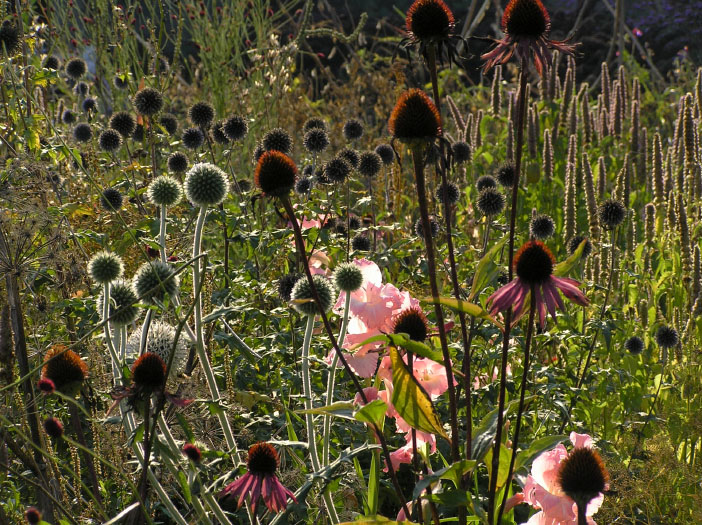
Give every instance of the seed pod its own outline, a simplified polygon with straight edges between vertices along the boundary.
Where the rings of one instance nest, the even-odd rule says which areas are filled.
[[[648,203],[645,207],[645,215],[644,219],[645,225],[645,241],[647,248],[644,252],[644,272],[648,273],[652,270],[651,265],[651,256],[655,235],[655,217],[656,211],[655,207],[652,203]]]
[[[693,102],[692,95],[688,93],[685,98],[683,114],[683,121],[684,153],[686,172],[691,168],[688,167],[696,162],[697,158],[696,152],[695,125],[693,115]]]
[[[606,190],[606,186],[607,176],[605,160],[603,156],[598,157],[598,200],[602,201],[604,198]]]
[[[554,162],[553,155],[553,149],[550,130],[546,129],[544,132],[544,141],[542,157],[542,170],[545,180],[549,182],[553,179],[553,168]]]
[[[472,132],[474,121],[474,114],[470,113],[465,121],[465,125],[463,129],[463,139],[467,142],[471,142]]]
[[[528,149],[529,153],[532,157],[536,157],[537,153],[537,139],[535,121],[535,117],[533,109],[531,106],[528,110],[528,116],[527,137]],[[513,128],[509,127],[510,131]]]
[[[666,204],[667,218],[667,223],[668,231],[673,232],[675,231],[677,222],[676,217],[676,202],[674,192],[671,190],[668,194],[668,199]]]
[[[494,116],[498,116],[500,112],[501,103],[502,99],[502,65],[496,66],[491,89],[491,111]]]
[[[610,114],[611,122],[611,126],[610,126],[612,135],[618,138],[621,136],[623,119],[624,118],[622,104],[622,99],[621,88],[615,80],[615,85],[611,115]]]
[[[648,155],[648,147],[647,128],[643,127],[641,130],[639,142],[638,155],[636,162],[637,171],[636,174],[637,181],[643,185],[646,183],[646,179]],[[646,189],[650,190],[650,186]]]
[[[475,150],[481,146],[482,142],[481,129],[480,131],[481,124],[484,114],[482,109],[478,110],[478,111],[473,129],[472,144],[473,150]]]
[[[686,286],[690,284],[692,278],[691,274],[692,270],[692,256],[690,238],[689,228],[685,203],[681,194],[677,194],[677,212],[678,216],[677,225],[679,230],[680,238],[683,280]]]
[[[576,135],[569,135],[569,143],[567,157],[567,162],[574,165],[577,165],[577,140]]]
[[[586,204],[588,217],[590,237],[594,241],[598,241],[600,231],[597,213],[597,202],[595,192],[594,179],[589,159],[586,153],[583,153],[582,158],[582,167],[584,175],[584,184],[586,196]]]
[[[563,235],[564,243],[566,243],[575,236],[576,228],[576,185],[575,181],[576,175],[576,168],[575,164],[568,162],[566,169],[565,191],[564,208],[564,230]]]
[[[12,336],[9,305],[5,304],[0,311],[0,384],[7,384],[12,383],[13,373],[13,366],[14,358],[12,340]]]
[[[585,143],[589,143],[592,141],[591,112],[589,104],[588,88],[589,88],[588,84],[584,82],[583,87],[583,92],[581,108],[581,113],[583,125],[583,136]]]
[[[693,259],[693,272],[692,279],[691,298],[695,300],[699,298],[701,286],[702,273],[702,269],[701,254],[699,245],[695,245]]]
[[[683,130],[684,104],[684,99],[681,99],[679,103],[677,118],[673,139],[674,155],[674,160],[676,163],[676,168],[682,165],[684,157]]]
[[[608,111],[605,107],[601,107],[599,111],[599,115],[598,126],[600,137],[603,138],[609,136],[609,116]]]
[[[611,82],[609,70],[607,62],[603,62],[601,66],[601,89],[604,100],[604,103],[607,108],[611,107]]]
[[[555,51],[553,55],[552,65],[549,71],[548,83],[547,92],[547,98],[550,100],[557,98],[557,89],[556,87],[558,83],[558,69],[561,57],[559,52]]]
[[[563,115],[567,115],[572,102],[574,89],[575,74],[573,64],[569,58],[568,62],[563,89],[563,96],[560,108],[560,113]]]
[[[623,100],[629,100],[628,77],[627,79],[626,68],[621,64],[618,69],[618,80],[621,90]]]
[[[697,70],[697,77],[695,87],[696,109],[696,118],[702,118],[702,67]]]
[[[640,119],[639,106],[638,102],[634,101],[631,106],[631,117],[630,140],[630,150],[636,159],[638,153],[639,139],[639,133]]]
[[[456,127],[460,134],[464,129],[466,125],[461,113],[452,97],[447,94],[446,98],[448,106]],[[501,66],[497,66],[496,70],[497,69],[501,69]]]

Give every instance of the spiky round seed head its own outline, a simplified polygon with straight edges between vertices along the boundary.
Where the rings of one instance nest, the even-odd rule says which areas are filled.
[[[626,350],[632,354],[637,355],[643,352],[644,348],[644,342],[640,337],[636,336],[630,336],[625,342],[624,346]]]
[[[86,123],[78,123],[73,129],[73,135],[74,139],[78,142],[87,142],[91,140],[92,136],[92,129],[90,125]]]
[[[479,193],[485,189],[490,188],[496,188],[497,184],[496,180],[492,176],[486,175],[480,177],[476,182],[476,187]]]
[[[375,152],[379,155],[382,161],[383,165],[389,165],[393,163],[395,157],[394,152],[392,148],[389,144],[380,144],[375,148]]]
[[[124,269],[122,260],[119,256],[113,253],[105,251],[102,251],[95,254],[88,263],[88,272],[92,280],[99,284],[105,284],[115,280],[121,277]]]
[[[76,80],[80,79],[86,72],[87,68],[86,62],[80,58],[76,57],[70,59],[65,65],[65,71],[68,76],[73,79]]]
[[[188,117],[192,124],[201,128],[208,128],[214,119],[215,113],[213,106],[207,102],[202,101],[196,103],[188,109]]]
[[[176,341],[177,332],[175,327],[159,321],[156,321],[151,323],[147,336],[145,352],[149,352],[158,355],[167,367],[172,352],[173,356],[169,377],[173,378],[185,370],[187,363],[189,352],[189,346],[183,334],[180,334]],[[128,360],[135,359],[139,356],[141,349],[142,328],[141,327],[134,331],[128,340],[126,347],[126,352]]]
[[[409,335],[410,340],[419,342],[423,342],[427,339],[429,332],[429,328],[427,318],[420,308],[416,307],[411,307],[404,310],[398,314],[394,320],[393,327],[393,333],[397,334],[404,333]]]
[[[320,118],[315,117],[311,117],[304,123],[303,128],[303,132],[305,133],[313,129],[319,129],[326,130],[326,124],[324,120]]]
[[[499,168],[496,174],[496,179],[502,186],[511,188],[514,184],[516,179],[516,172],[514,164],[505,164]]]
[[[199,128],[192,127],[184,130],[182,136],[182,140],[183,144],[186,148],[194,150],[200,148],[203,144],[205,140],[204,134],[202,132]]]
[[[292,140],[288,132],[281,128],[274,128],[266,133],[263,138],[262,144],[266,151],[277,151],[288,155],[292,149]]]
[[[146,87],[138,91],[133,98],[133,103],[136,110],[140,115],[148,116],[152,116],[160,112],[163,108],[164,102],[162,94],[154,88]]]
[[[202,207],[209,206],[215,206],[221,203],[226,197],[229,190],[229,182],[225,172],[216,166],[210,163],[197,163],[188,171],[185,180],[184,187],[186,196],[193,205]]]
[[[140,309],[136,306],[138,298],[132,282],[121,280],[113,282],[110,286],[110,304],[108,314],[111,323],[115,326],[125,326],[131,324],[137,317]],[[104,295],[101,293],[98,298],[97,304],[98,310],[102,316],[104,305]]]
[[[108,129],[103,131],[102,131],[99,137],[98,142],[100,149],[109,152],[114,152],[118,150],[121,146],[122,142],[122,138],[120,133],[113,129]]]
[[[337,157],[342,158],[349,164],[352,169],[358,169],[360,162],[360,157],[359,152],[351,148],[345,148],[338,152]]]
[[[172,206],[178,203],[182,197],[182,187],[179,181],[167,175],[162,175],[153,180],[148,187],[147,194],[149,200],[154,204],[158,206]]]
[[[223,129],[226,136],[232,141],[238,141],[244,138],[248,132],[248,122],[241,116],[235,115],[230,117],[224,122]]]
[[[86,97],[83,101],[81,105],[83,111],[87,113],[93,112],[97,110],[97,103],[96,99],[91,97]]]
[[[348,226],[350,230],[356,230],[360,228],[361,224],[361,223],[358,217],[353,216],[349,218],[348,222]]]
[[[265,152],[260,158],[257,164],[254,175],[254,182],[256,186],[262,190],[264,194],[275,197],[284,197],[294,188],[297,172],[297,167],[292,159],[280,151],[273,150]]]
[[[550,17],[546,9],[540,0],[510,0],[505,9],[502,20],[502,28],[505,33],[514,37],[520,37],[536,39],[548,33],[550,26]]]
[[[59,439],[63,436],[64,429],[63,425],[60,420],[54,417],[49,417],[44,421],[43,425],[45,433],[52,439]],[[34,523],[39,523],[39,521],[35,521]]]
[[[19,28],[9,20],[4,20],[0,26],[0,54],[2,54],[4,48],[10,56],[20,47],[20,37]]]
[[[122,111],[113,114],[109,122],[109,127],[115,130],[123,136],[121,137],[128,138],[134,133],[136,126],[136,120],[130,113]]]
[[[89,91],[89,87],[87,83],[83,81],[78,81],[75,85],[73,89],[74,93],[78,95],[83,97],[87,95]]]
[[[674,328],[667,326],[663,325],[658,328],[655,336],[657,344],[662,348],[671,348],[677,345],[679,340],[678,332]]]
[[[101,193],[100,200],[100,204],[102,208],[108,211],[113,212],[118,211],[122,207],[123,201],[123,196],[120,191],[114,188],[107,188]]]
[[[402,142],[411,143],[422,143],[433,140],[441,134],[441,121],[439,113],[434,103],[422,90],[414,88],[402,93],[399,98],[391,114],[388,124],[388,128],[391,135]]]
[[[310,284],[306,278],[301,278],[295,284],[291,293],[291,298],[293,302],[293,308],[303,315],[311,316],[319,313]],[[320,306],[324,312],[329,312],[336,299],[336,291],[330,281],[325,277],[315,273],[313,280],[320,302]]]
[[[622,202],[614,199],[609,199],[601,204],[598,209],[598,219],[605,229],[613,229],[620,225],[626,218],[626,208]]]
[[[119,90],[124,90],[128,89],[129,85],[129,83],[128,78],[123,78],[123,76],[119,75],[115,75],[113,78],[113,85]]]
[[[259,143],[255,148],[252,155],[254,164],[258,163],[261,157],[266,151],[262,143]]]
[[[250,447],[248,451],[247,467],[249,472],[255,476],[273,476],[278,468],[278,455],[275,449],[271,444],[263,442],[259,442]]]
[[[540,241],[531,240],[522,245],[515,255],[513,265],[515,271],[520,280],[529,285],[539,285],[544,283],[551,277],[555,264],[555,259],[550,250]]]
[[[490,188],[488,187],[480,192],[476,203],[477,207],[484,215],[493,216],[502,212],[505,209],[506,197],[495,188]]]
[[[58,58],[52,55],[50,55],[45,58],[42,65],[44,69],[54,70],[58,70],[60,66],[60,63]]]
[[[359,173],[364,176],[369,178],[374,177],[379,173],[382,167],[382,159],[375,151],[366,151],[361,153],[358,166]]]
[[[138,270],[134,277],[134,284],[139,299],[146,302],[163,301],[166,295],[172,296],[177,292],[179,285],[179,278],[175,274],[170,264],[159,261],[150,261],[142,264]]]
[[[154,392],[162,386],[166,378],[166,365],[160,356],[152,352],[146,352],[135,361],[131,369],[133,383],[139,388],[146,392]]]
[[[202,458],[202,454],[199,448],[195,445],[191,443],[187,443],[182,447],[182,452],[187,458],[195,463],[199,463]]]
[[[296,194],[301,195],[306,195],[310,193],[313,185],[313,180],[309,177],[303,177],[298,179],[294,186],[294,190]]]
[[[436,192],[436,197],[439,202],[444,203],[444,192],[446,193],[447,201],[449,205],[454,205],[459,201],[460,197],[460,191],[458,185],[452,182],[448,182],[444,185],[443,183],[437,187]]]
[[[360,139],[363,135],[364,131],[364,127],[362,123],[357,119],[352,118],[348,120],[344,123],[343,130],[343,134],[346,139],[350,141]]]
[[[285,302],[289,302],[291,299],[291,294],[294,286],[297,281],[302,277],[301,274],[295,273],[288,273],[279,279],[278,284],[278,292],[281,299]]]
[[[334,221],[334,232],[338,235],[344,237],[346,236],[347,230],[347,225],[346,221],[340,218],[339,218]]]
[[[184,173],[188,168],[188,158],[184,153],[180,152],[174,152],[168,157],[167,164],[168,170],[173,173]]]
[[[37,386],[40,391],[45,395],[53,394],[56,388],[54,383],[51,379],[47,378],[43,378],[38,381]]]
[[[178,124],[177,120],[175,116],[169,113],[160,116],[159,121],[160,125],[164,128],[169,135],[175,135],[178,129]]]
[[[588,238],[579,235],[572,238],[568,243],[567,248],[569,255],[573,255],[583,241],[586,241],[582,254],[582,259],[587,258],[592,252],[592,244]]]
[[[600,456],[595,450],[587,447],[579,447],[572,450],[568,456],[561,462],[558,472],[558,483],[562,491],[583,508],[593,499],[605,490],[609,476]]]
[[[370,238],[366,235],[362,233],[359,233],[352,238],[351,245],[354,251],[360,251],[366,251],[364,252],[370,251],[372,246]]]
[[[350,174],[352,168],[348,162],[343,158],[339,157],[330,160],[324,165],[323,174],[330,183],[334,182],[339,183],[344,182]]]
[[[223,145],[227,145],[230,143],[230,139],[226,135],[223,128],[224,124],[224,120],[219,120],[212,125],[211,132],[212,137],[217,144]]]
[[[459,141],[452,144],[452,148],[453,160],[456,164],[462,164],[469,161],[471,157],[471,148],[468,143],[463,141]]]
[[[337,289],[346,292],[353,292],[359,289],[363,283],[363,275],[360,268],[355,263],[350,262],[338,265],[334,272],[333,278]]]
[[[315,154],[323,152],[330,144],[329,138],[325,129],[313,128],[305,133],[303,141],[303,145],[308,152]]]
[[[329,185],[332,183],[326,175],[325,170],[325,166],[318,166],[314,174],[314,179],[315,183],[325,185]]]
[[[540,241],[546,240],[555,234],[555,224],[553,220],[550,216],[544,214],[540,214],[533,217],[530,221],[529,227],[530,237]]]
[[[42,515],[40,511],[34,507],[28,507],[25,512],[25,518],[27,522],[31,525],[35,525],[40,523],[42,519]]]
[[[64,124],[71,124],[75,123],[77,119],[76,115],[72,110],[68,109],[65,109],[61,115],[61,119]]]
[[[452,12],[442,0],[415,0],[407,12],[406,19],[406,30],[415,38],[419,40],[439,40],[447,37],[453,30],[455,21]]]
[[[71,393],[88,375],[88,369],[87,365],[78,354],[61,344],[58,344],[51,347],[44,357],[44,363],[41,374],[41,379],[50,379],[54,384],[57,391],[64,393]]]
[[[420,218],[415,222],[414,229],[416,236],[423,240],[424,240],[424,233],[423,224],[421,218]],[[440,228],[438,222],[432,217],[430,217],[430,227],[431,237],[435,237],[438,235]]]

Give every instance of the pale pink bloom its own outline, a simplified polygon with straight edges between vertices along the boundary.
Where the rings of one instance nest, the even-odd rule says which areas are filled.
[[[411,463],[413,459],[413,452],[412,433],[410,430],[405,436],[406,444],[395,451],[390,453],[390,457],[393,468],[397,470],[402,463]],[[436,439],[434,435],[420,431],[416,431],[416,444],[418,451],[428,444],[430,448],[430,454],[436,452]],[[383,471],[388,471],[387,465]]]
[[[489,382],[487,374],[479,374],[474,377],[473,384],[473,388],[477,390],[483,386],[485,386],[492,382],[497,381],[499,374],[499,368],[493,368],[492,378]],[[507,376],[511,378],[512,374],[511,365],[508,363],[506,368]]]
[[[330,260],[324,251],[320,250],[314,250],[308,259],[308,262],[311,273],[314,274],[328,275],[332,272],[329,270]]]
[[[369,403],[378,399],[380,399],[378,395],[378,389],[374,387],[368,387],[363,389],[363,393],[365,394],[368,404]],[[363,406],[367,403],[364,403],[360,393],[357,393],[354,399],[354,404],[359,406]]]
[[[420,384],[434,400],[448,390],[448,381],[444,365],[426,358],[415,358],[413,361],[413,374]],[[384,356],[378,370],[378,376],[386,381],[386,385],[392,381],[392,368],[389,356]],[[402,360],[407,364],[407,355],[405,354]],[[454,377],[454,384],[458,384],[457,383]]]

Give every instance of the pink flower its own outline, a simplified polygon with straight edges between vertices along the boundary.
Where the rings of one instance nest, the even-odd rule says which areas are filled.
[[[378,389],[374,387],[368,387],[363,389],[363,392],[366,398],[368,403],[378,399],[380,399],[378,393]],[[354,399],[354,404],[359,406],[363,406],[367,403],[364,403],[360,393],[357,393]]]
[[[396,470],[404,463],[410,464],[413,459],[413,452],[412,433],[410,429],[405,436],[406,444],[395,451],[390,453],[390,457],[393,468]],[[416,444],[418,451],[428,444],[430,448],[430,453],[436,452],[436,439],[434,435],[422,431],[416,430]],[[388,470],[387,465],[384,470],[386,473]]]
[[[317,274],[326,275],[330,273],[330,270],[328,269],[330,262],[329,258],[324,251],[320,250],[316,250],[309,256],[308,261],[309,267],[312,274]]]

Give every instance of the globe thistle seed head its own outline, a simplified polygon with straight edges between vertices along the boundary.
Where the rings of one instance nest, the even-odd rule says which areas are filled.
[[[455,21],[452,12],[442,0],[415,0],[407,12],[406,19],[406,30],[417,40],[431,41],[442,40],[449,36],[453,31]]]
[[[119,210],[122,206],[123,202],[123,196],[120,191],[115,188],[106,188],[101,194],[100,199],[100,203],[101,207],[107,211],[111,212],[115,212]]]
[[[347,162],[352,169],[358,169],[360,161],[360,157],[359,152],[351,148],[345,148],[337,154],[337,157],[342,158]]]
[[[266,151],[277,151],[287,155],[292,151],[292,140],[288,132],[281,128],[274,128],[264,135],[262,143]]]
[[[586,259],[592,252],[592,244],[588,238],[579,235],[572,238],[568,243],[567,248],[569,255],[573,255],[583,241],[586,241],[582,254],[582,259]]]
[[[129,85],[129,83],[128,78],[124,78],[120,75],[115,75],[113,78],[113,84],[116,89],[120,90],[124,90],[128,89]]]
[[[302,177],[296,181],[294,188],[295,193],[299,195],[306,195],[310,193],[313,185],[313,180],[309,177]]]
[[[355,263],[350,262],[338,265],[334,272],[333,277],[337,289],[346,292],[353,292],[359,289],[363,282],[363,275],[360,268]]]
[[[452,148],[453,160],[456,164],[462,164],[469,161],[471,157],[471,148],[468,143],[463,141],[459,141],[452,144]]]
[[[441,121],[439,113],[434,103],[422,90],[415,88],[402,92],[391,114],[388,124],[388,128],[391,135],[402,142],[414,144],[422,144],[428,141],[432,141],[441,135]]]
[[[550,17],[546,9],[540,0],[511,0],[506,7],[502,19],[502,28],[505,33],[514,37],[520,37],[536,39],[547,34],[550,29]]]
[[[164,103],[163,95],[158,90],[149,87],[145,87],[140,90],[134,95],[133,102],[136,111],[141,115],[150,117],[158,113],[163,109]]]
[[[411,307],[402,311],[395,317],[393,325],[393,333],[397,334],[404,333],[409,335],[410,340],[420,342],[425,341],[429,334],[429,327],[427,319],[425,315],[419,307]]]
[[[225,173],[218,167],[210,163],[197,163],[188,171],[185,180],[184,187],[186,196],[193,205],[202,207],[209,206],[215,206],[223,202],[226,197],[229,190],[229,182]]]
[[[125,326],[131,324],[137,317],[140,309],[136,306],[138,298],[132,282],[121,280],[113,282],[110,286],[110,302],[108,314],[111,323],[115,326]],[[104,305],[104,294],[100,293],[97,303],[98,310],[102,316]]]
[[[540,241],[531,240],[522,245],[515,255],[513,265],[515,271],[520,280],[529,285],[534,286],[542,284],[548,280],[551,276],[556,263],[553,255],[549,249]]]
[[[555,224],[553,220],[550,216],[544,214],[540,214],[533,217],[530,221],[529,227],[530,237],[542,241],[546,240],[555,234]]]
[[[439,224],[434,218],[435,217],[430,217],[430,227],[431,237],[435,238],[438,234],[440,229]],[[424,240],[424,231],[422,221],[420,217],[415,223],[414,228],[415,233],[420,239]]]
[[[369,237],[363,233],[359,233],[352,238],[351,245],[354,251],[362,251],[366,252],[370,251],[372,246],[371,241]]]
[[[623,203],[614,199],[609,199],[601,204],[598,209],[598,216],[600,223],[606,229],[613,229],[620,225],[625,220],[627,211]]]
[[[679,342],[679,336],[677,331],[672,327],[663,325],[658,328],[655,337],[657,343],[660,347],[665,349],[675,347]]]
[[[127,138],[131,136],[134,132],[136,127],[136,120],[130,113],[122,111],[123,112],[118,112],[112,115],[109,122],[109,127],[117,131],[122,137]]]
[[[74,80],[80,79],[87,71],[87,67],[86,63],[82,58],[74,57],[69,60],[65,65],[65,71],[68,76]]]
[[[83,111],[87,113],[94,112],[97,110],[97,103],[96,99],[91,97],[86,97],[83,101],[81,105]]]
[[[64,430],[63,425],[60,420],[54,417],[49,417],[44,421],[43,425],[45,433],[52,439],[56,440],[61,438],[63,434]],[[39,523],[39,521],[35,521],[33,522],[28,519],[29,523]]]
[[[157,300],[162,302],[166,296],[173,296],[177,292],[179,285],[179,279],[172,268],[170,264],[159,261],[150,261],[142,264],[134,276],[134,285],[139,299],[148,302],[152,303]]]
[[[484,175],[479,178],[476,183],[476,187],[479,193],[480,192],[488,188],[497,188],[497,182],[493,177],[488,175]]]
[[[302,277],[301,274],[295,273],[288,273],[279,279],[278,284],[278,292],[281,299],[285,302],[289,302],[291,299],[291,294],[294,286],[297,281]]]
[[[207,102],[202,101],[196,103],[188,109],[188,117],[193,125],[204,129],[208,128],[214,119],[215,113],[213,106]]]
[[[184,153],[180,152],[174,152],[168,157],[167,164],[168,170],[173,173],[184,173],[188,168],[188,158]]]
[[[152,353],[158,356],[167,368],[168,363],[172,353],[173,355],[169,377],[174,378],[185,370],[187,363],[189,352],[189,346],[182,333],[176,340],[177,331],[175,327],[163,322],[157,321],[151,323],[147,336],[145,352]],[[141,348],[142,328],[140,327],[132,333],[128,340],[126,347],[127,360],[137,360]]]
[[[303,141],[303,145],[308,152],[315,154],[322,153],[330,144],[329,138],[326,130],[318,128],[313,128],[305,133]]]
[[[275,449],[271,444],[263,442],[259,442],[250,447],[248,451],[247,466],[249,472],[255,476],[265,477],[275,475],[279,462],[278,455]]]
[[[42,515],[40,511],[34,507],[28,507],[25,512],[25,519],[30,525],[34,525],[39,524],[42,520]]]
[[[329,183],[341,183],[345,181],[350,174],[352,168],[348,162],[342,157],[335,157],[327,162],[324,166],[323,173]]]
[[[292,159],[280,151],[272,150],[264,153],[260,158],[257,164],[254,175],[254,182],[256,186],[262,190],[264,194],[275,197],[283,197],[289,194],[295,185],[297,173],[297,167]]]
[[[54,384],[57,391],[69,395],[76,393],[81,383],[88,377],[88,369],[87,365],[78,354],[61,344],[58,344],[51,347],[44,357],[44,363],[41,374],[41,379],[50,379]]]
[[[76,122],[77,118],[76,119],[76,114],[71,110],[69,109],[65,109],[61,115],[61,119],[64,124],[72,124]]]
[[[330,185],[332,182],[327,176],[325,172],[325,166],[318,166],[314,174],[314,179],[315,183],[325,185]]]
[[[343,126],[343,134],[346,139],[350,141],[356,140],[360,139],[363,135],[364,131],[364,127],[361,121],[353,118],[346,121]]]
[[[40,391],[45,395],[49,395],[53,394],[56,388],[54,383],[51,379],[47,378],[43,378],[38,381],[37,386]]]
[[[169,135],[175,135],[178,129],[178,124],[177,120],[175,116],[169,113],[160,116],[159,121],[160,125],[164,128]]]
[[[444,193],[446,193],[447,201],[449,205],[455,205],[459,201],[460,197],[460,190],[457,184],[448,181],[445,185],[443,183],[437,187],[436,192],[436,197],[439,202],[444,203]]]
[[[161,388],[166,379],[166,366],[161,357],[152,352],[146,352],[135,361],[131,368],[133,384],[143,392],[153,392]]]
[[[4,48],[7,52],[9,56],[13,55],[16,50],[20,47],[20,37],[19,28],[9,20],[4,20],[0,26],[0,54],[2,54]]]
[[[392,164],[395,158],[393,148],[388,144],[380,144],[375,148],[375,152],[379,155],[383,164],[387,166]]]
[[[314,297],[313,291],[307,278],[301,278],[295,284],[291,293],[291,298],[293,302],[293,308],[303,315],[312,316],[319,313],[317,307]],[[325,277],[315,273],[313,280],[320,302],[320,306],[324,312],[329,312],[336,299],[336,291],[332,283]]]
[[[182,200],[182,187],[179,181],[167,175],[162,175],[153,180],[148,187],[147,194],[149,200],[154,204],[158,206],[173,206]]]
[[[261,157],[266,151],[262,143],[259,143],[255,148],[252,155],[254,164],[258,163]]]
[[[108,129],[101,132],[98,139],[98,144],[101,150],[109,152],[114,152],[118,150],[121,146],[122,142],[122,138],[120,133],[113,129]]]
[[[637,355],[642,353],[644,349],[644,341],[640,337],[636,336],[630,336],[625,342],[624,346],[627,351],[633,355]]]
[[[60,63],[58,58],[52,55],[45,57],[43,64],[42,63],[43,68],[50,70],[58,70],[60,66]]]
[[[199,448],[195,445],[191,443],[186,443],[182,449],[182,453],[190,460],[195,463],[199,463],[202,458],[202,454]]]
[[[577,447],[561,462],[558,472],[558,483],[562,491],[583,508],[593,499],[605,490],[609,476],[600,456],[595,450],[587,447]]]
[[[73,92],[78,95],[84,97],[88,94],[89,90],[89,87],[87,83],[83,81],[78,81],[75,85],[73,89]]]
[[[115,280],[121,277],[124,269],[122,260],[119,256],[113,253],[105,251],[102,251],[95,254],[88,263],[88,272],[92,280],[96,283],[101,284],[105,284]]]
[[[334,231],[337,235],[341,237],[345,237],[347,232],[347,225],[346,221],[340,218],[339,218],[334,221]]]
[[[505,208],[506,200],[505,196],[495,188],[490,188],[488,187],[480,192],[476,203],[477,207],[484,215],[493,216],[502,212]]]
[[[223,130],[226,136],[232,141],[239,141],[243,139],[248,132],[248,123],[241,115],[234,115],[225,120],[223,126]]]
[[[306,133],[313,129],[321,129],[326,131],[327,127],[325,121],[321,118],[311,117],[304,123],[303,128],[303,132]]]
[[[78,123],[73,129],[73,135],[74,139],[78,142],[87,142],[91,140],[92,136],[92,129],[90,125],[86,123]]]
[[[205,138],[203,133],[200,128],[192,127],[184,130],[182,136],[182,141],[184,146],[189,149],[194,150],[198,149],[204,144]]]
[[[370,178],[375,177],[380,171],[382,167],[382,159],[375,151],[366,151],[361,153],[358,166],[359,173],[364,176]]]
[[[511,188],[515,184],[516,178],[516,171],[514,165],[509,163],[500,167],[497,172],[496,177],[497,180],[502,186]]]
[[[230,142],[230,140],[224,132],[223,125],[224,127],[224,120],[219,120],[212,125],[211,131],[211,135],[215,142],[221,145],[228,145]]]
[[[354,216],[353,216],[349,218],[348,222],[348,226],[350,230],[356,230],[360,228],[361,224],[361,222],[358,217]]]

